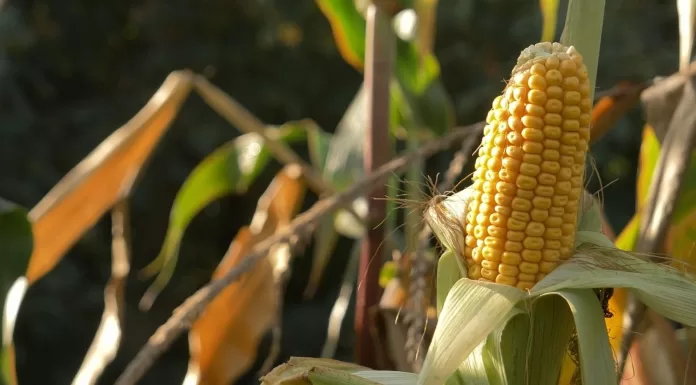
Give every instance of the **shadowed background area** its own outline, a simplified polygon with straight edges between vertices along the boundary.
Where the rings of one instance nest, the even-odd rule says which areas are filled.
[[[8,0],[0,14],[0,165],[0,196],[30,208],[65,174],[115,129],[127,121],[143,106],[172,70],[189,69],[206,77],[267,123],[277,124],[310,117],[326,130],[332,132],[361,84],[361,76],[339,56],[328,22],[312,0],[189,1],[171,0],[100,2],[81,0]],[[110,275],[110,232],[108,215],[75,246],[53,271],[31,288],[21,309],[15,333],[18,377],[22,384],[70,384],[95,333],[103,310],[103,288]],[[494,96],[500,92],[521,48],[538,41],[542,24],[537,2],[528,0],[449,0],[440,2],[435,52],[441,64],[444,84],[455,105],[458,125],[482,120]],[[180,302],[207,282],[239,227],[250,221],[257,200],[281,165],[274,162],[243,196],[230,196],[209,206],[186,231],[175,276],[150,311],[143,314],[136,306],[148,284],[132,274],[128,283],[125,334],[116,360],[109,366],[99,383],[111,384],[140,347]],[[202,102],[199,96],[192,95],[155,153],[132,200],[133,274],[157,255],[165,233],[171,204],[185,177],[204,156],[239,133]],[[612,0],[607,5],[597,85],[600,92],[624,80],[650,78],[675,72],[678,66],[677,15],[673,0],[636,2]],[[308,278],[312,245],[293,262],[293,272],[286,293],[280,362],[291,356],[319,356],[325,338],[329,312],[337,294],[350,247],[348,239],[341,240],[316,296],[310,301],[301,296]],[[614,182],[603,191],[607,215],[614,229],[621,229],[633,215],[640,130],[640,109],[635,109],[591,149],[603,183]],[[182,338],[151,369],[142,384],[181,384],[188,360],[187,338]],[[347,322],[337,358],[350,360],[352,349],[351,327]],[[445,170],[451,155],[444,153],[428,162],[429,175]],[[256,383],[256,365],[239,383]],[[589,190],[597,191],[600,185],[594,178]],[[312,195],[304,209],[317,199]]]

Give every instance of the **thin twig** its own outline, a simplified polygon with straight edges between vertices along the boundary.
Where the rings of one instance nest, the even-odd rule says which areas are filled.
[[[124,303],[124,295],[126,280],[130,267],[130,227],[128,198],[124,198],[115,204],[112,210],[112,273],[104,291],[105,307],[100,325],[93,341],[78,372],[73,381],[73,385],[80,385],[95,384],[106,367],[116,356],[121,339],[123,322],[125,314]]]
[[[432,231],[429,225],[424,224],[419,234],[418,247],[412,255],[412,264],[409,274],[409,310],[404,317],[408,327],[406,344],[407,358],[412,366],[412,370],[416,373],[420,372],[427,348],[424,344],[423,332],[426,328],[427,316],[427,307],[429,296],[427,296],[429,277],[433,270],[433,261],[425,251],[429,248]],[[472,152],[479,139],[478,135],[471,135],[464,140],[460,149],[455,153],[454,157],[450,163],[442,183],[437,186],[437,191],[446,192],[452,189],[471,157]]]
[[[237,266],[222,277],[211,282],[196,292],[174,311],[173,315],[155,332],[117,380],[114,385],[131,385],[136,383],[154,362],[174,341],[181,333],[185,332],[214,298],[229,285],[237,280],[260,260],[266,256],[273,245],[284,242],[295,244],[300,238],[308,236],[308,230],[324,216],[349,205],[375,184],[384,183],[390,174],[403,171],[408,165],[414,161],[431,156],[450,147],[452,143],[463,140],[472,135],[478,135],[484,125],[478,124],[456,129],[446,136],[426,143],[419,149],[405,154],[392,160],[356,183],[350,188],[341,193],[322,199],[307,211],[295,218],[290,225],[256,245],[252,250]]]
[[[693,104],[696,100],[696,92],[693,78],[687,78],[684,84],[683,96],[674,113],[669,125],[654,174],[653,182],[650,187],[647,202],[642,215],[640,236],[634,251],[651,254],[662,250],[674,211],[676,202],[685,178],[687,169],[696,141],[696,115],[693,111]],[[619,353],[619,375],[622,376],[626,365],[626,357],[632,345],[636,333],[640,333],[644,325],[643,321],[647,307],[634,296],[629,294],[626,312],[628,320],[623,335],[621,351]],[[651,257],[652,261],[658,263],[656,258]],[[683,76],[691,76],[687,73]]]

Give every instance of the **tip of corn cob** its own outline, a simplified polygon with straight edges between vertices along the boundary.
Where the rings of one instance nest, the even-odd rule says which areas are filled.
[[[466,220],[464,257],[468,270],[468,277],[528,289],[558,266],[560,262],[569,258],[574,246],[579,200],[582,195],[586,153],[588,149],[590,115],[592,106],[587,70],[582,57],[573,46],[545,42],[532,45],[521,52],[504,92],[494,100],[489,111],[473,179],[473,191]]]

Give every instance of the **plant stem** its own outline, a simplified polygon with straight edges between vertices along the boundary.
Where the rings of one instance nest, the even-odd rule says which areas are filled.
[[[366,17],[366,33],[365,84],[367,91],[367,123],[364,150],[364,171],[369,174],[390,160],[389,126],[390,122],[389,108],[390,96],[390,85],[392,70],[392,55],[393,37],[389,16],[374,2],[368,6]],[[355,325],[356,339],[356,363],[369,367],[376,367],[376,348],[371,330],[369,310],[378,304],[382,289],[378,285],[380,267],[384,259],[380,250],[385,234],[383,226],[372,226],[371,220],[382,221],[386,215],[386,203],[383,199],[386,195],[386,186],[379,184],[372,187],[368,194],[368,210],[370,218],[367,234],[363,241],[359,270]]]

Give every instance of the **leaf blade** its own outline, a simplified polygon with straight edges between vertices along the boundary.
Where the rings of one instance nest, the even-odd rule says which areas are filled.
[[[505,317],[526,294],[517,288],[466,279],[462,277],[449,292],[436,328],[430,348],[420,373],[418,384],[423,385],[432,385],[445,383],[455,370],[466,358],[488,335],[491,331],[500,326]]]

